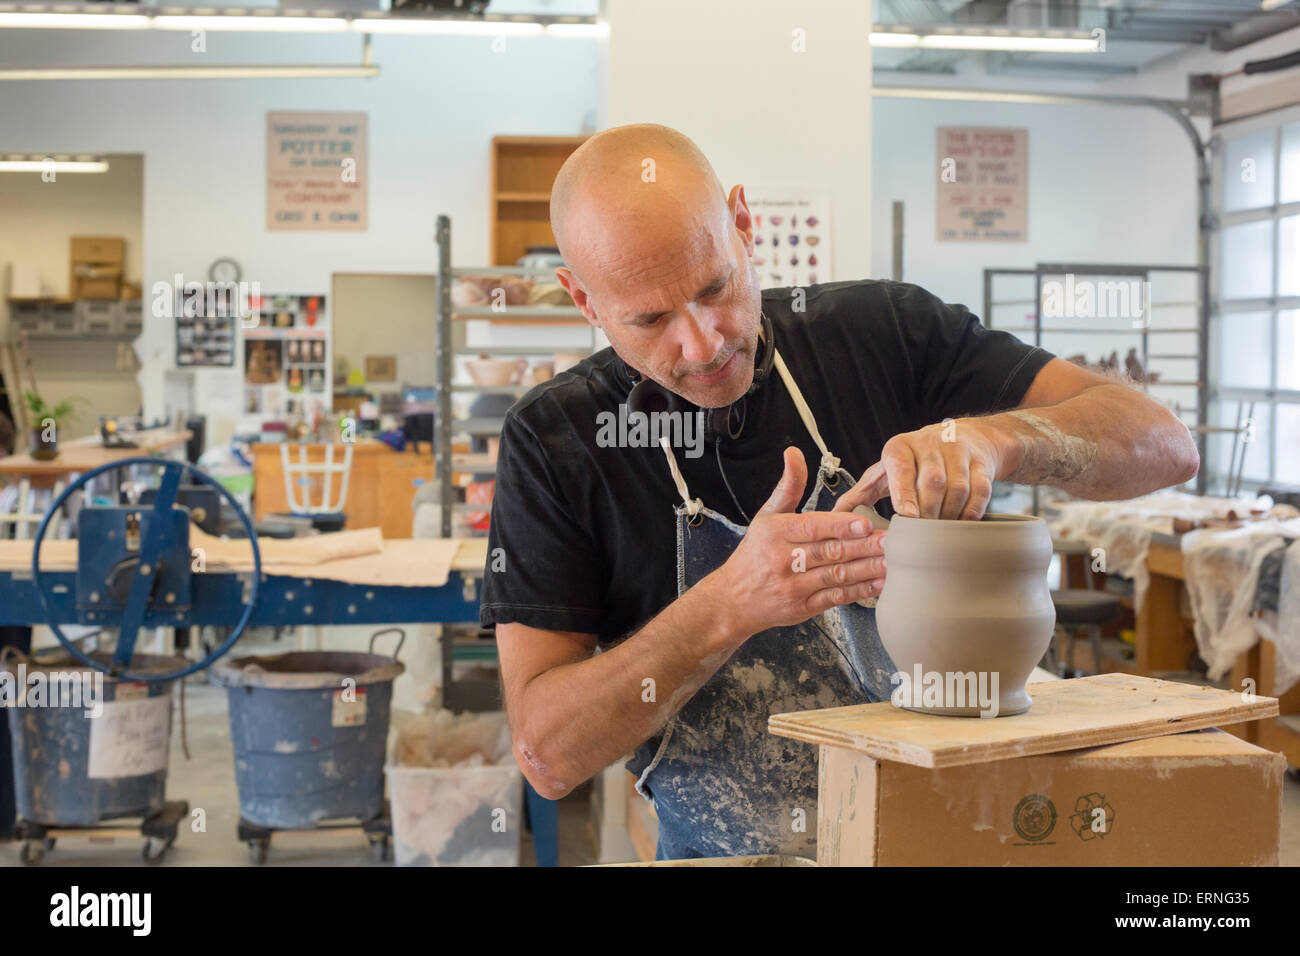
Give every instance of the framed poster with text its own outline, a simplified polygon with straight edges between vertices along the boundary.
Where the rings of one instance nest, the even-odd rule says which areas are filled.
[[[267,117],[267,230],[367,230],[367,168],[366,145],[367,118],[365,113],[299,112],[268,112]]]
[[[939,127],[937,133],[937,241],[1027,242],[1027,129],[1020,128],[964,127]]]

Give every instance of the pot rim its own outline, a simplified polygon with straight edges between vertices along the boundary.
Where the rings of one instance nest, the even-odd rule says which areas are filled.
[[[1045,523],[1044,519],[1040,516],[1011,513],[990,512],[981,517],[978,521],[959,519],[916,517],[901,515],[895,515],[890,521],[911,522],[933,524],[943,523],[955,525],[963,525],[973,527],[987,527],[999,524],[1014,524]]]

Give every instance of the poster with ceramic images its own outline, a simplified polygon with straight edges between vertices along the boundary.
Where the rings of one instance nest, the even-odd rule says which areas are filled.
[[[755,248],[753,260],[762,288],[804,286],[831,281],[830,197],[828,191],[805,186],[745,186],[746,199],[754,222]]]
[[[270,420],[294,420],[303,415],[309,420],[332,409],[331,353],[327,301],[325,295],[272,294],[253,297],[250,302],[252,313],[243,330],[244,392],[244,413]]]

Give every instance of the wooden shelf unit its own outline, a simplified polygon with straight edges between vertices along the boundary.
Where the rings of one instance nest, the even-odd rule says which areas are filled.
[[[549,203],[551,187],[560,168],[571,153],[586,140],[587,136],[497,136],[492,139],[492,188],[491,233],[492,265],[512,265],[525,254],[528,246],[555,245],[555,239],[549,223]]]

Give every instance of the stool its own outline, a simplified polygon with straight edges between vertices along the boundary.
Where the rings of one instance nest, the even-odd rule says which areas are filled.
[[[1094,673],[1102,673],[1101,625],[1117,620],[1122,606],[1119,598],[1106,592],[1088,589],[1065,589],[1051,591],[1051,597],[1056,610],[1057,630],[1065,639],[1064,658],[1059,671],[1064,678],[1074,673],[1073,642],[1079,631],[1086,632],[1089,636],[1094,658]]]

